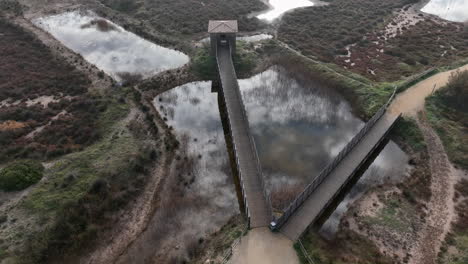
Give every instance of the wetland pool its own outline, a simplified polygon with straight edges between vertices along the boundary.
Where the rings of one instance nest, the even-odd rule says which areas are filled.
[[[147,78],[160,72],[166,70],[180,67],[189,62],[189,57],[181,52],[160,46],[144,39],[124,29],[108,20],[104,19],[89,11],[85,12],[74,11],[40,18],[33,21],[35,25],[45,30],[66,46],[75,52],[81,54],[86,60],[105,72],[117,81],[121,81],[126,74],[139,75],[143,78]]]

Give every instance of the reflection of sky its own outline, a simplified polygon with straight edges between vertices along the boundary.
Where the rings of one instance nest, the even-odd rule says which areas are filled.
[[[300,184],[304,186],[319,174],[320,170],[329,163],[359,130],[364,123],[352,115],[349,105],[342,99],[334,93],[327,93],[327,90],[310,83],[305,86],[288,76],[282,68],[273,68],[246,80],[239,81],[250,124],[257,146],[264,175],[270,189],[281,189],[288,185]],[[381,183],[385,180],[400,179],[406,169],[407,158],[403,151],[394,143],[390,142],[359,181],[358,187],[352,189],[344,201],[327,223],[333,229],[347,208],[348,204],[356,199],[371,185]]]
[[[363,124],[362,122],[351,114],[349,105],[342,100],[330,100],[327,94],[316,87],[304,87],[300,84],[286,75],[281,68],[268,70],[247,80],[240,80],[240,85],[250,124],[257,146],[263,169],[271,184],[281,186],[287,178],[290,183],[308,183],[341,149],[353,136]]]
[[[463,22],[468,20],[468,0],[431,0],[427,5],[422,8],[422,11],[428,13],[437,15],[444,19],[457,22]]]
[[[69,12],[61,14],[38,19],[35,24],[51,33],[56,38],[69,48],[82,55],[88,61],[104,71],[115,79],[119,80],[117,73],[125,72],[142,74],[144,77],[148,77],[161,71],[182,66],[188,62],[189,58],[183,53],[160,46],[150,42],[108,21],[118,29],[105,32],[100,31],[94,26],[80,28],[84,25],[98,18],[95,14],[89,12],[85,15],[78,12]]]
[[[214,208],[218,211],[223,211],[227,213],[221,214],[222,218],[226,220],[237,211],[237,203],[231,178],[227,152],[225,143],[223,130],[217,104],[217,95],[211,92],[211,82],[194,82],[177,87],[155,98],[154,103],[157,109],[168,119],[167,123],[175,129],[179,141],[184,137],[188,137],[188,154],[198,160],[197,164],[194,191],[204,197],[209,199],[210,203],[208,207]]]
[[[293,79],[281,68],[277,67],[268,70],[251,78],[239,81],[251,128],[258,149],[264,176],[270,189],[291,184],[300,184],[305,186],[341,150],[363,125],[363,122],[352,115],[348,104],[334,93],[330,94],[325,90],[310,83],[305,86]],[[185,135],[189,136],[189,153],[194,156],[202,155],[198,165],[195,187],[197,192],[209,199],[209,206],[223,212],[228,216],[233,214],[237,208],[233,186],[228,168],[228,160],[222,127],[218,110],[216,94],[211,93],[210,82],[194,82],[177,87],[155,98],[155,105],[160,112],[168,118],[168,124],[174,128],[179,138]],[[327,223],[330,229],[334,229],[350,203],[359,197],[368,186],[381,183],[388,178],[398,180],[406,168],[406,155],[391,141],[374,162],[371,167],[359,181]],[[202,210],[193,214],[203,214]]]
[[[269,21],[273,21],[275,19],[279,17],[284,13],[290,10],[295,8],[309,6],[313,6],[313,2],[306,0],[268,0],[269,3],[272,7],[272,9],[265,12],[257,16],[257,18],[262,19]]]

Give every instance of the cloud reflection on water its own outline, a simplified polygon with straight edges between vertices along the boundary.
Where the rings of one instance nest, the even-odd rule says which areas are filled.
[[[180,52],[157,45],[146,40],[138,36],[107,20],[101,18],[91,12],[82,13],[75,11],[41,18],[34,21],[36,25],[49,32],[66,46],[80,54],[88,61],[96,66],[117,80],[120,80],[118,73],[123,73],[140,74],[144,77],[148,77],[165,70],[179,67],[189,62],[189,57]],[[96,21],[106,21],[113,30],[103,31],[99,27]]]

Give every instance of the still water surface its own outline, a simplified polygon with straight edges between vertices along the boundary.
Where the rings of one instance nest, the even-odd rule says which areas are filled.
[[[286,204],[318,174],[360,129],[365,124],[353,115],[349,104],[336,93],[309,82],[299,81],[281,67],[273,67],[268,70],[251,78],[239,81],[251,128],[257,147],[268,190],[276,207]],[[220,210],[222,220],[236,213],[237,207],[232,184],[222,127],[218,111],[216,94],[211,93],[210,82],[194,82],[176,88],[155,98],[155,105],[168,120],[169,125],[173,126],[179,138],[189,136],[189,150],[196,155],[201,154],[197,172],[196,183],[201,193],[211,198],[207,206]],[[325,229],[333,233],[349,203],[356,199],[370,186],[388,181],[397,181],[405,174],[407,157],[394,143],[390,142],[374,162],[370,168],[348,195],[325,225]],[[285,189],[291,193],[289,200],[283,198]]]
[[[421,10],[424,12],[436,15],[444,19],[457,22],[461,22],[468,21],[468,0],[430,0]]]
[[[271,7],[269,10],[258,15],[257,18],[271,22],[272,21],[278,18],[286,12],[293,9],[301,7],[312,6],[314,5],[314,3],[308,0],[287,0],[289,1],[281,0],[269,0],[268,2]]]
[[[275,67],[246,80],[239,81],[252,132],[257,146],[264,175],[272,200],[273,205],[278,209],[283,209],[303,188],[307,184],[317,176],[323,167],[327,165],[364,125],[362,121],[354,116],[348,103],[336,93],[326,88],[308,81],[298,81],[281,67]],[[394,143],[390,142],[375,161],[372,166],[362,178],[360,184],[381,183],[385,180],[396,180],[404,174],[406,169],[407,158],[403,151]],[[352,191],[348,198],[358,196]],[[366,176],[372,173],[372,177]]]
[[[157,45],[146,40],[136,35],[109,21],[99,17],[95,14],[91,12],[80,12],[76,11],[40,18],[34,21],[36,25],[47,31],[69,48],[82,55],[85,59],[120,82],[122,73],[139,74],[144,77],[148,77],[165,70],[179,67],[189,62],[188,56],[180,52]]]

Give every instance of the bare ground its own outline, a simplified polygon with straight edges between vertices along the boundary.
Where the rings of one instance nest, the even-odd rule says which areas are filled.
[[[293,247],[293,242],[280,233],[272,233],[268,228],[264,227],[265,228],[256,228],[251,230],[247,235],[241,239],[240,243],[233,252],[233,256],[229,263],[233,264],[299,264],[299,259]]]

